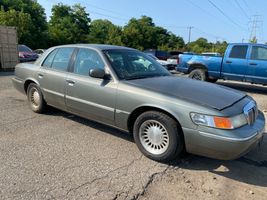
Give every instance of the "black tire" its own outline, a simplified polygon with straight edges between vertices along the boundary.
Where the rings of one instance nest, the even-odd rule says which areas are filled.
[[[33,83],[30,83],[27,89],[27,96],[30,107],[32,110],[33,111],[37,113],[43,113],[45,110],[46,106],[46,102],[45,102],[40,88],[37,84]]]
[[[207,81],[207,74],[205,70],[203,69],[195,69],[190,72],[188,77],[192,79],[203,81]]]
[[[167,162],[179,157],[182,152],[184,148],[184,143],[182,130],[179,127],[175,120],[163,113],[156,111],[147,111],[140,115],[136,120],[134,124],[133,134],[135,142],[140,151],[147,157],[153,160],[161,162]],[[155,142],[159,139],[162,141]],[[160,129],[160,133],[156,132]],[[147,128],[149,124],[151,127]],[[153,148],[152,144],[155,145]]]

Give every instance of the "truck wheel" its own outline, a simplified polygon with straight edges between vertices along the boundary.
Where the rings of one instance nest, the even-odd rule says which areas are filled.
[[[189,74],[189,78],[202,81],[206,81],[207,79],[207,75],[205,71],[206,70],[200,69],[196,69],[192,70]]]
[[[44,101],[43,96],[40,89],[38,85],[34,83],[30,83],[27,89],[27,95],[31,110],[37,113],[41,113],[44,112],[46,106],[46,102]]]
[[[184,148],[184,144],[181,129],[179,129],[177,123],[172,118],[165,114],[160,112],[154,111],[149,111],[140,115],[135,121],[134,126],[133,133],[135,142],[140,151],[147,157],[156,161],[162,162],[166,162],[174,159],[180,155]]]

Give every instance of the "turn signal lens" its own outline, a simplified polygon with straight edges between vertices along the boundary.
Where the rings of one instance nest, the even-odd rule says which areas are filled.
[[[217,128],[226,129],[232,129],[233,127],[230,119],[229,118],[219,117],[213,117],[215,127]]]
[[[242,119],[239,116],[232,118],[223,117],[213,116],[196,113],[190,113],[190,116],[192,120],[195,124],[200,125],[221,129],[233,129],[241,126],[244,124],[243,121],[239,120],[239,118]],[[233,124],[234,121],[234,126]]]

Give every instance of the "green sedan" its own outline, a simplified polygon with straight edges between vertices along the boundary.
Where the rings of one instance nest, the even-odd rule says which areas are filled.
[[[156,161],[165,162],[177,158],[184,151],[194,154],[225,160],[238,158],[246,153],[263,140],[265,120],[262,112],[258,110],[256,102],[249,96],[239,91],[209,83],[173,76],[163,67],[153,59],[138,50],[119,46],[105,45],[76,44],[72,45],[57,46],[49,49],[33,64],[22,63],[17,65],[15,69],[15,76],[12,80],[15,88],[27,95],[30,107],[34,112],[41,113],[45,111],[47,105],[55,107],[64,111],[132,133],[137,146],[144,155]]]

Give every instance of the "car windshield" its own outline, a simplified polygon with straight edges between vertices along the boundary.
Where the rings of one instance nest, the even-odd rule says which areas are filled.
[[[23,45],[19,45],[18,48],[19,52],[32,52],[32,50],[28,47]]]
[[[133,79],[147,78],[161,76],[170,76],[171,74],[162,66],[156,61],[152,58],[141,52],[133,50],[106,50],[104,52],[108,58],[111,63],[113,68],[117,74],[120,79],[130,80]]]

